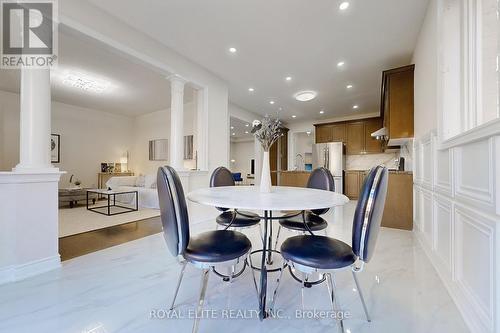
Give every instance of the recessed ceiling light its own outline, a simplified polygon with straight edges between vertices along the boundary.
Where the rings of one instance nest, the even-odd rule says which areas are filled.
[[[235,133],[232,133],[233,136],[235,136]]]
[[[291,81],[292,79],[292,77],[290,76],[288,76],[284,79],[287,81]]]
[[[354,104],[353,109],[357,109],[360,107],[357,105],[355,105]]]
[[[245,131],[245,134],[249,134],[249,132],[247,131]]]
[[[337,63],[337,67],[343,67],[345,64],[345,62],[343,61],[341,61]]]
[[[231,47],[228,49],[230,53],[236,53],[237,51],[237,49],[233,47]]]
[[[247,124],[244,126],[248,127],[251,125]]]
[[[272,105],[275,104],[275,101],[271,100],[269,103]]]
[[[317,93],[314,91],[303,91],[296,93],[294,96],[295,99],[302,102],[309,101],[313,99],[317,96]]]
[[[255,89],[251,87],[249,88],[248,89],[249,92],[254,92],[255,90]]]
[[[324,114],[324,112],[326,111],[322,110],[318,113],[323,114]]]
[[[345,1],[346,2],[342,2],[339,6],[339,9],[342,10],[346,10],[349,6],[350,5],[349,2]]]
[[[234,128],[234,126],[229,127],[231,128],[232,131]]]
[[[292,118],[296,118],[296,115],[292,115]]]
[[[353,87],[354,86],[350,84],[345,87],[348,89],[352,89]]]

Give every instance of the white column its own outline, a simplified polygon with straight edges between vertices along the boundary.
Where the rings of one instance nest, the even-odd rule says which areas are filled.
[[[170,165],[177,170],[184,170],[184,92],[184,88],[186,80],[177,75],[173,75],[167,78],[171,81],[171,100],[170,121],[171,125],[170,142]]]
[[[19,172],[34,170],[47,170],[54,169],[51,164],[50,154],[51,116],[51,100],[50,69],[30,69],[22,68],[21,73],[20,100],[20,163],[15,167],[14,171]]]

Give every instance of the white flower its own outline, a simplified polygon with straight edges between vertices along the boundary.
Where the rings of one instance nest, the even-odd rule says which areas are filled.
[[[255,127],[261,125],[261,121],[259,120],[254,120],[252,123],[252,127]]]

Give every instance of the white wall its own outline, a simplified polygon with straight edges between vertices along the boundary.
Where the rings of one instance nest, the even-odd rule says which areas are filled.
[[[429,3],[427,13],[417,41],[417,43],[412,60],[412,63],[416,64],[414,78],[414,110],[415,115],[414,124],[414,129],[415,137],[419,137],[425,134],[429,131],[437,128],[437,74],[438,48],[437,44],[438,40],[437,35],[437,0],[431,0]]]
[[[250,141],[236,142],[231,142],[231,161],[233,160],[236,162],[231,162],[230,167],[231,172],[241,172],[244,179],[247,174],[251,174],[251,160],[255,158],[255,147],[254,140]]]
[[[134,118],[133,142],[130,157],[130,169],[136,174],[155,174],[159,166],[167,165],[170,161],[149,161],[149,141],[157,139],[166,139],[170,140],[170,109],[166,109],[150,113]],[[194,135],[194,148],[196,151],[196,135],[195,131],[196,125],[196,104],[192,102],[184,105],[184,135]],[[186,160],[184,163],[185,168],[189,169],[194,168],[194,160]]]
[[[475,66],[473,58],[461,65],[462,51],[470,47],[475,52],[476,44],[466,45],[475,38],[473,34],[465,34],[461,31],[474,24],[471,16],[465,21],[461,21],[461,10],[468,0],[441,1],[431,0],[413,57],[415,65],[415,131],[414,154],[414,231],[457,306],[469,328],[473,332],[500,332],[500,225],[500,121],[470,129],[471,122],[465,116],[475,113],[474,106],[463,98],[462,88],[474,84],[474,78],[461,76],[461,68],[471,68]],[[466,94],[473,98],[482,93],[480,89]],[[470,2],[467,7],[472,14],[475,7]],[[470,39],[465,42],[460,37],[466,35]]]
[[[82,181],[82,186],[89,187],[97,187],[97,175],[100,171],[100,162],[118,162],[132,145],[134,133],[133,128],[133,118],[122,116],[101,111],[78,107],[52,101],[52,134],[61,134],[61,146],[60,163],[54,165],[67,174],[61,176],[60,187],[68,186],[70,177],[73,173],[76,178]],[[19,162],[19,95],[11,93],[0,91],[0,98],[4,115],[3,129],[0,129],[0,137],[3,144],[3,159],[0,170],[9,171]]]

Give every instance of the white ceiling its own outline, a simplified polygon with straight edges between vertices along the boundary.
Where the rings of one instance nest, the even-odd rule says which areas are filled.
[[[234,0],[151,0],[146,2],[127,0],[88,0],[93,4],[205,67],[228,81],[231,101],[249,110],[263,114],[277,112],[281,106],[280,117],[287,122],[309,119],[319,119],[378,111],[382,70],[409,64],[425,13],[428,0],[351,0],[349,9],[342,13],[338,8],[341,0],[256,0],[252,1]],[[303,88],[318,91],[318,97],[310,102],[301,103],[293,100],[293,94]],[[340,60],[347,64],[340,71],[336,65]],[[238,49],[236,55],[228,52],[230,46]],[[346,84],[354,84],[354,89],[347,91]],[[288,74],[294,79],[287,83],[284,79]],[[248,92],[249,86],[255,88],[253,95]],[[354,104],[360,105],[358,110],[351,109]],[[271,99],[277,102],[273,105],[268,104]],[[318,114],[321,109],[326,110],[323,115]]]
[[[162,75],[140,64],[132,62],[120,54],[111,51],[105,46],[97,42],[83,37],[77,33],[69,31],[59,33],[59,66],[51,71],[52,96],[55,101],[128,116],[135,116],[163,109],[170,107],[170,85],[168,80]],[[85,91],[65,85],[62,81],[64,74],[69,71],[81,73],[110,83],[109,89],[99,94]],[[4,69],[0,71],[0,90],[19,93],[20,70]],[[186,87],[185,94],[185,102],[192,100],[193,92],[191,88]]]

